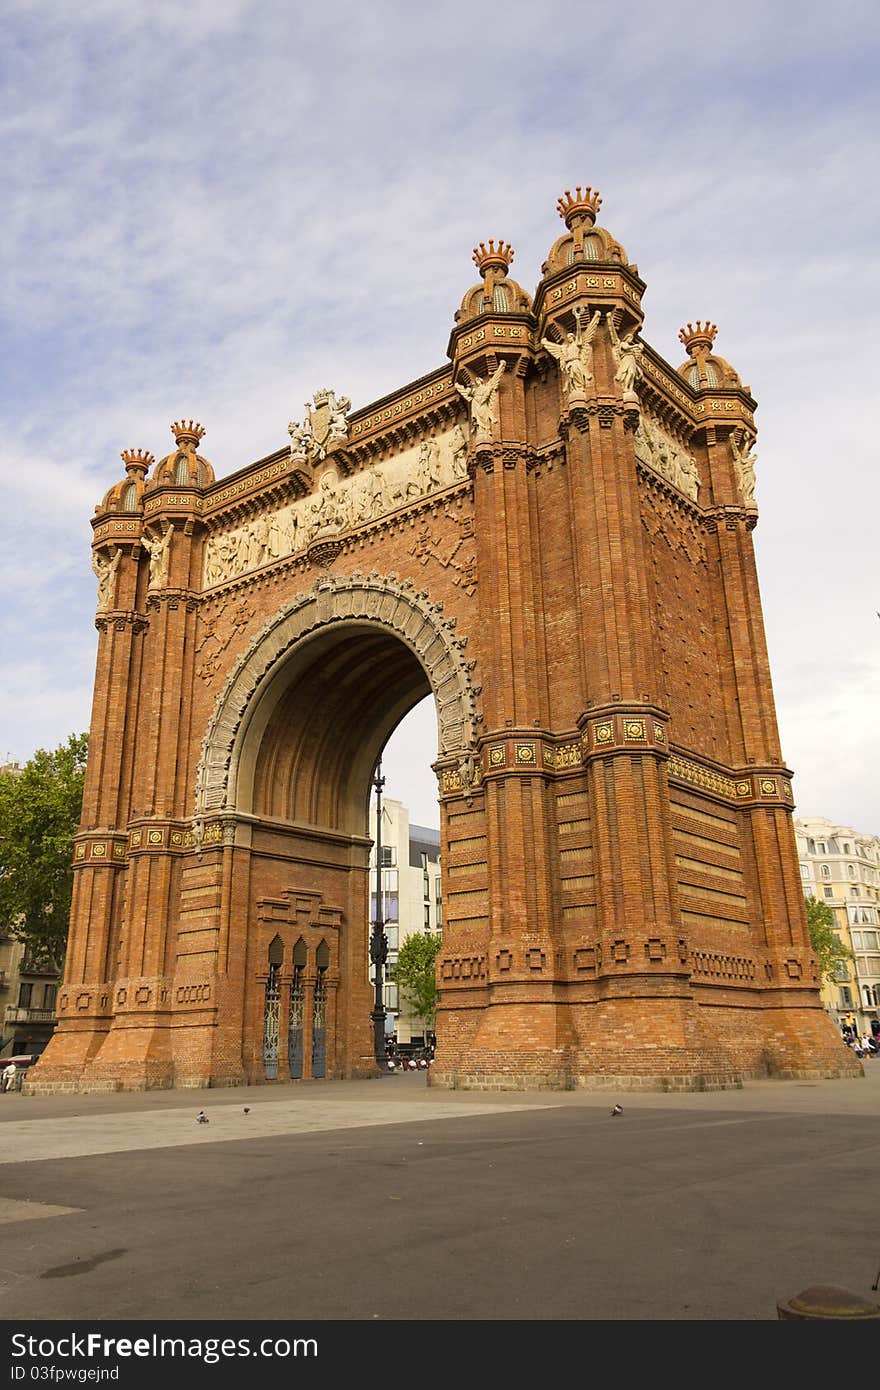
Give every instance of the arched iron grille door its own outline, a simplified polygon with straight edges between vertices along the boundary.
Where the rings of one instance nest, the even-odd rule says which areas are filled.
[[[269,946],[269,971],[266,983],[264,1018],[263,1058],[265,1079],[270,1080],[278,1079],[280,988],[279,978],[283,959],[283,944],[277,935]]]
[[[293,960],[293,975],[290,988],[290,1001],[288,1031],[288,1065],[291,1079],[301,1079],[303,1075],[304,1023],[304,972],[307,961],[307,947],[301,938],[294,947]]]
[[[325,942],[321,942],[316,953],[316,963],[317,969],[314,994],[314,1000],[312,1034],[312,1078],[322,1078],[326,1077],[326,1007],[327,999],[326,974],[329,963],[329,949]]]

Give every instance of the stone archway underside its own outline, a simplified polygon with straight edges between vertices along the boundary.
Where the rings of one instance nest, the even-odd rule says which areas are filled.
[[[398,637],[417,657],[436,700],[440,755],[465,753],[473,748],[479,722],[478,693],[470,681],[471,664],[463,657],[467,639],[455,634],[456,619],[443,617],[442,606],[433,604],[410,583],[373,574],[342,579],[326,577],[267,622],[251,643],[221,691],[202,746],[196,781],[195,808],[199,818],[237,806],[237,768],[234,753],[241,740],[254,707],[254,697],[299,643],[338,624],[373,626]]]

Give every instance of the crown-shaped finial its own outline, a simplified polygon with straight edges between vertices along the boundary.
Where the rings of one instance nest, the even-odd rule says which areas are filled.
[[[187,421],[180,420],[173,423],[171,429],[179,448],[187,444],[196,446],[204,436],[206,431],[199,422],[191,420]]]
[[[567,189],[557,201],[557,209],[567,228],[572,231],[572,224],[576,218],[585,219],[590,226],[595,223],[599,209],[603,201],[598,191],[588,186],[583,189],[577,185],[574,193]]]
[[[716,325],[708,321],[704,323],[697,321],[693,324],[689,323],[679,331],[679,339],[683,344],[690,357],[698,350],[710,351],[718,330]]]
[[[154,455],[147,450],[139,448],[122,450],[121,457],[128,471],[141,471],[145,474],[155,460]]]
[[[500,271],[502,277],[506,274],[515,254],[510,244],[499,239],[497,243],[490,239],[487,246],[483,241],[473,251],[473,259],[480,273],[484,278],[489,270]]]

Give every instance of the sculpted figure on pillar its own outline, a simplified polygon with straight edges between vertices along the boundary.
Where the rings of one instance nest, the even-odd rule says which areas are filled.
[[[758,457],[752,452],[752,442],[742,430],[738,441],[734,430],[730,436],[730,446],[739,485],[743,501],[747,505],[754,505],[756,480],[755,465]]]
[[[635,384],[643,376],[640,358],[643,353],[643,345],[635,342],[635,329],[621,339],[618,334],[616,317],[618,310],[607,312],[606,317],[615,361],[617,368],[614,379],[621,386],[624,396],[635,394]]]
[[[469,405],[472,423],[476,438],[491,440],[497,417],[495,410],[495,399],[501,378],[507,365],[502,361],[490,378],[483,379],[478,377],[473,378],[474,385],[469,387],[456,382],[454,387]]]
[[[593,379],[593,358],[592,341],[601,316],[600,311],[596,311],[588,324],[584,326],[583,320],[587,311],[581,307],[575,310],[576,328],[574,333],[568,332],[562,344],[557,344],[546,338],[541,339],[542,344],[560,365],[567,399],[581,399],[586,396],[588,385]]]
[[[105,609],[111,606],[115,595],[115,580],[122,554],[122,549],[117,547],[112,558],[109,558],[100,551],[92,551],[92,568],[98,580],[98,609]]]
[[[170,554],[170,546],[174,528],[167,522],[164,533],[158,536],[154,536],[147,532],[143,534],[142,542],[150,557],[148,588],[152,590],[164,586],[167,582]]]

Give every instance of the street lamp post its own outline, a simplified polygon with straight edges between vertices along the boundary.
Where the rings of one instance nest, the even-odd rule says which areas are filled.
[[[380,1071],[384,1072],[385,1042],[384,968],[388,953],[388,942],[384,930],[382,899],[382,857],[381,824],[382,812],[381,795],[385,780],[381,773],[381,757],[376,765],[372,784],[376,794],[376,906],[372,926],[370,957],[374,970],[374,1005],[371,1015],[374,1038],[374,1056]]]

